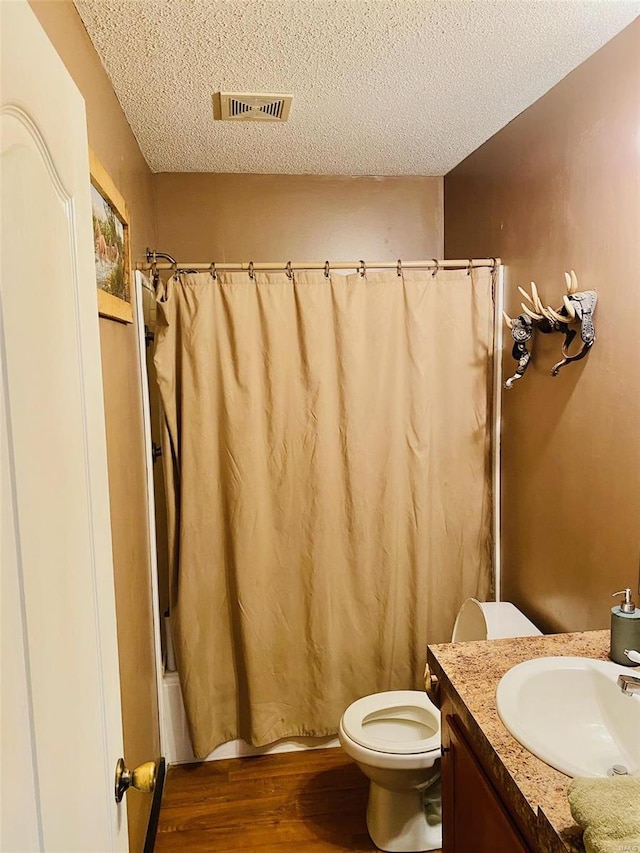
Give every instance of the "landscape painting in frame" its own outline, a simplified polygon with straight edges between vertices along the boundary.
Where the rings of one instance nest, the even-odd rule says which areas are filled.
[[[105,170],[95,156],[91,152],[91,194],[96,281],[98,289],[98,307],[100,315],[126,322],[132,322],[132,313],[130,287],[130,265],[128,219],[126,204]]]

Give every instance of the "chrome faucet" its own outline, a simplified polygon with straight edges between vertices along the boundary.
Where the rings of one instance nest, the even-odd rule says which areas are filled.
[[[617,678],[617,684],[625,695],[631,696],[636,693],[640,694],[640,677],[622,674]],[[628,659],[633,663],[640,663],[640,651],[624,649],[624,652]]]
[[[635,693],[640,694],[640,677],[623,674],[620,674],[616,682],[624,694],[630,696]]]

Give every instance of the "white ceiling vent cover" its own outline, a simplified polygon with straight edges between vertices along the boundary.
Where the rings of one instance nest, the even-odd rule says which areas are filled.
[[[289,94],[255,93],[240,93],[220,92],[213,95],[214,108],[214,116],[216,120],[285,122],[288,118],[293,95]]]

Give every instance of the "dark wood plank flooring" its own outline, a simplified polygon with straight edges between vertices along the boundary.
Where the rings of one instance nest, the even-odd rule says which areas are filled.
[[[259,853],[319,853],[323,851],[352,851],[356,853],[370,853],[377,850],[368,836],[365,820],[368,781],[341,749],[321,749],[311,751],[218,761],[172,767],[168,771],[155,849],[157,853],[174,853],[178,851],[210,851],[216,853],[227,851],[255,851]]]

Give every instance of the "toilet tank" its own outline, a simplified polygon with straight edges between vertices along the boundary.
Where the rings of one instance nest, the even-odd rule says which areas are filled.
[[[459,642],[527,636],[540,636],[541,632],[529,619],[510,602],[482,602],[470,597],[465,601],[459,611],[452,634],[452,642]]]

